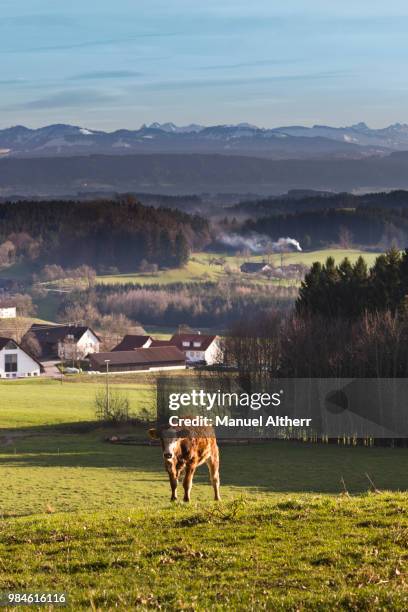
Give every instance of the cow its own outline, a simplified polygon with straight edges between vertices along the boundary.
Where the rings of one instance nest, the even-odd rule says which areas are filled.
[[[220,501],[219,451],[213,427],[174,427],[168,426],[154,428],[149,430],[150,439],[160,439],[165,468],[169,476],[171,491],[171,501],[176,501],[178,480],[184,470],[185,472],[183,481],[184,495],[184,502],[189,502],[194,474],[198,466],[207,463],[214,492],[215,501]]]

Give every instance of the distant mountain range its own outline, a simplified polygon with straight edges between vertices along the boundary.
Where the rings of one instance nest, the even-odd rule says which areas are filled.
[[[37,129],[31,129],[21,126],[0,130],[0,157],[37,157],[91,155],[97,154],[112,155],[179,153],[240,155],[273,159],[312,159],[330,158],[341,159],[358,159],[374,156],[385,156],[394,151],[408,150],[408,125],[398,123],[382,129],[371,129],[364,122],[342,128],[317,125],[311,127],[291,126],[266,129],[245,123],[234,125],[220,125],[207,127],[195,124],[179,127],[172,123],[153,123],[136,130],[121,129],[114,132],[107,132],[60,124],[52,125]]]

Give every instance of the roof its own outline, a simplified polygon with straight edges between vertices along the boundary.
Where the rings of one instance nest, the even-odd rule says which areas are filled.
[[[17,342],[14,339],[5,337],[0,337],[0,350],[1,350],[10,342],[12,342],[18,346]]]
[[[73,336],[77,342],[88,330],[92,332],[95,337],[99,340],[99,338],[92,329],[87,326],[67,325],[55,325],[33,324],[27,333],[33,333],[40,343],[50,344],[54,344],[64,340],[68,336]]]
[[[9,342],[13,343],[21,350],[40,366],[41,372],[43,369],[43,365],[32,355],[26,350],[18,343],[12,338],[2,337],[0,337],[0,350],[4,349]]]
[[[190,349],[200,350],[204,351],[216,340],[217,336],[215,335],[205,335],[197,333],[191,334],[174,334],[169,343],[179,348],[179,349],[184,351]],[[200,346],[195,346],[196,343],[200,343]],[[184,345],[188,342],[189,346]]]
[[[150,340],[152,340],[150,336],[146,335],[125,335],[121,342],[111,350],[114,352],[119,351],[129,351],[144,347],[145,344]]]
[[[241,271],[246,272],[256,272],[261,271],[265,269],[271,269],[271,266],[265,262],[245,262],[240,267]]]
[[[105,361],[109,360],[109,366],[144,365],[151,365],[167,363],[185,363],[185,356],[176,346],[164,346],[162,347],[146,348],[142,348],[129,351],[116,351],[100,353],[96,353],[89,355],[90,363],[96,367],[106,367]]]

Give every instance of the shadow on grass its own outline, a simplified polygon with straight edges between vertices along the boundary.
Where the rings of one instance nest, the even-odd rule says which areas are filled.
[[[366,474],[368,474],[378,489],[405,490],[408,484],[408,449],[350,447],[282,441],[275,441],[262,445],[228,446],[221,448],[221,477],[223,485],[238,489],[265,492],[304,492],[337,493],[342,492],[341,478],[350,493],[365,492],[371,487]],[[7,434],[0,432],[0,467],[80,468],[107,469],[128,472],[130,479],[167,479],[162,462],[160,447],[115,445],[104,441],[113,431],[96,423],[88,424],[81,423],[58,426],[30,428]],[[147,441],[147,425],[132,428],[131,433]],[[197,471],[196,483],[208,482],[207,468],[203,466]]]

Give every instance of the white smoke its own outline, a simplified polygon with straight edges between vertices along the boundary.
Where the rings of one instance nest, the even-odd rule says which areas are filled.
[[[302,251],[302,249],[299,242],[296,240],[292,238],[288,237],[285,238],[279,238],[277,242],[273,242],[272,245],[272,249],[275,251],[281,252],[289,249],[287,248],[289,247],[294,247],[292,248],[298,251]]]
[[[285,238],[281,237],[275,242],[270,240],[268,236],[257,233],[254,232],[247,236],[243,236],[235,233],[230,234],[224,233],[218,236],[218,240],[227,246],[238,249],[247,249],[254,253],[275,252],[282,252],[292,250],[303,251],[298,241],[289,237]]]

